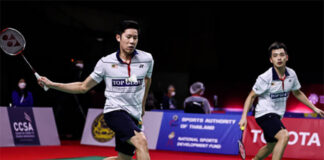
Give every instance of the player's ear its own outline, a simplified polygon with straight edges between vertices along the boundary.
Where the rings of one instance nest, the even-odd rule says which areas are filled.
[[[289,57],[287,53],[286,58],[288,62]]]
[[[120,42],[121,36],[118,34],[116,34],[116,39],[119,43]]]
[[[269,59],[272,64],[273,62],[273,61],[271,57]]]

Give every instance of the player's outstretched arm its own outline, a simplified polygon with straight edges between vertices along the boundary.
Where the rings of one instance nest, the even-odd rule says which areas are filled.
[[[294,90],[296,91],[292,91],[293,95],[301,102],[307,106],[311,109],[316,113],[320,115],[322,117],[324,117],[324,111],[318,108],[312,104],[301,90]]]
[[[53,82],[47,78],[46,77],[42,77],[38,79],[39,85],[43,87],[44,84],[50,88],[58,90],[64,92],[74,94],[86,93],[89,90],[98,84],[98,83],[89,76],[82,82],[62,83]]]
[[[243,112],[239,124],[241,128],[245,128],[247,124],[247,114],[251,107],[254,101],[257,96],[257,94],[252,90],[249,94],[245,101],[244,106]]]

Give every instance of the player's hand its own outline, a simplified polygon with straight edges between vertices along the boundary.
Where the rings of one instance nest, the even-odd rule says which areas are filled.
[[[48,78],[41,76],[38,80],[38,84],[42,87],[45,85],[50,88],[51,88],[52,85],[53,87],[53,82],[48,79]]]
[[[246,117],[242,117],[240,121],[239,120],[239,125],[242,131],[243,130],[245,129],[247,124],[247,120]]]
[[[315,110],[315,114],[316,113],[319,115],[321,115],[319,116],[323,118],[324,116],[324,111],[320,109],[316,108],[315,108],[314,112]]]

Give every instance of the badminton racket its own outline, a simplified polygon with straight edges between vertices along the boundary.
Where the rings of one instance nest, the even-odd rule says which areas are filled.
[[[5,53],[11,56],[15,56],[20,54],[31,69],[33,72],[37,80],[38,78],[39,80],[40,76],[28,61],[25,56],[24,57],[23,50],[24,50],[26,45],[26,41],[23,35],[17,30],[13,28],[6,28],[0,32],[0,47],[4,52]],[[49,89],[45,84],[42,88],[46,91]]]
[[[245,127],[243,126],[241,127],[240,128],[242,132],[241,137],[242,138],[238,140],[239,153],[242,159],[243,160],[247,159],[246,158],[246,154],[244,145],[242,139],[243,141],[243,135]]]

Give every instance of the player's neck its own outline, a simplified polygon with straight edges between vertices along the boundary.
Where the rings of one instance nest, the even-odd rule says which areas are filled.
[[[286,67],[274,67],[276,72],[280,78],[283,78],[285,75],[285,71]]]
[[[131,57],[133,57],[129,54],[125,53],[121,51],[119,57],[120,55],[120,57],[124,62],[129,63],[131,61]]]

